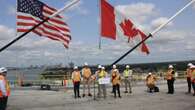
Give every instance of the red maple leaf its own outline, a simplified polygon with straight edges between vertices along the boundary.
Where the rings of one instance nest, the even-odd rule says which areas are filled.
[[[129,39],[134,37],[139,34],[138,33],[138,32],[136,28],[134,28],[134,24],[129,20],[126,20],[125,18],[124,22],[120,23],[121,28],[123,29],[124,35],[128,37]]]

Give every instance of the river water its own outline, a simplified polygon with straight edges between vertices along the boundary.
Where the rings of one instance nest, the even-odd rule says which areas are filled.
[[[38,80],[40,75],[40,73],[41,73],[45,70],[41,69],[19,69],[17,70],[8,70],[7,76],[8,80],[17,80],[18,78],[19,77],[23,79],[24,80]]]

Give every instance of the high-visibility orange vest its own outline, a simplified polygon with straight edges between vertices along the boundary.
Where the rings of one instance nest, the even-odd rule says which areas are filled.
[[[91,72],[90,68],[83,68],[82,72],[83,74],[84,79],[85,78],[89,78],[91,76]]]
[[[171,80],[173,77],[173,73],[172,75],[173,70],[168,70],[167,75],[166,73],[166,78],[167,80]]]
[[[193,70],[192,71],[192,77],[191,78],[193,83],[195,83],[195,69]]]
[[[11,93],[9,81],[7,79],[6,82],[6,86],[7,96],[10,96],[10,91]]]
[[[191,78],[192,76],[192,71],[189,67],[186,71],[187,78]]]
[[[4,76],[0,75],[0,80],[4,81],[4,82],[6,85],[5,80]],[[3,97],[3,94],[1,90],[0,91],[0,97]]]
[[[10,96],[10,87],[9,83],[5,78],[4,76],[0,75],[0,80],[3,80],[5,84],[6,90],[6,96]],[[0,89],[0,97],[3,97],[2,91]]]
[[[80,71],[73,71],[72,75],[73,75],[72,79],[74,82],[78,82],[81,81]]]
[[[156,77],[153,75],[151,75],[147,77],[146,82],[147,85],[155,85]]]
[[[116,72],[113,72],[112,75],[112,83],[113,85],[120,84],[120,74]]]

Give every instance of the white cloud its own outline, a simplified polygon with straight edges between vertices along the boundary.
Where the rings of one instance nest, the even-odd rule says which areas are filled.
[[[151,26],[154,28],[156,28],[168,21],[168,18],[164,17],[159,17],[161,18],[158,18],[154,20],[151,22]],[[169,23],[164,27],[173,26],[173,23],[171,22]]]
[[[8,14],[11,15],[16,15],[16,8],[12,6],[11,6],[9,7],[8,8]]]
[[[5,42],[3,41],[10,39],[11,37],[12,39],[15,34],[15,30],[12,28],[10,28],[6,26],[2,25],[0,25],[0,43]]]
[[[184,40],[189,40],[185,38],[190,38],[187,36],[193,36],[186,31],[178,30],[164,30],[162,31],[161,31],[157,34],[154,35],[151,41],[151,43],[160,44],[165,44],[179,41]]]
[[[149,18],[150,17],[156,14],[156,12],[155,5],[151,3],[140,3],[142,2],[128,5],[122,5],[116,6],[117,11],[118,10],[128,17],[133,19],[134,21],[139,22],[143,22]]]
[[[76,4],[74,5],[70,8],[68,9],[71,11],[75,11],[80,14],[83,15],[87,15],[89,13],[89,9],[88,11],[87,9],[83,7],[84,3],[82,0],[81,0]]]

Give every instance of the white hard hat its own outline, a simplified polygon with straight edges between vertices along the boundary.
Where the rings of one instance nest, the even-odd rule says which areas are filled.
[[[86,62],[83,64],[86,66],[88,66],[88,63]]]
[[[150,72],[147,74],[152,75],[152,73]]]
[[[172,66],[174,65],[169,65],[168,69],[169,67],[170,69],[175,67]]]
[[[98,69],[101,69],[103,67],[100,65],[98,65]]]
[[[75,66],[74,69],[78,69],[78,66]]]
[[[105,70],[104,69],[106,68],[102,66],[101,69]]]
[[[4,67],[1,67],[0,69],[0,73],[6,73],[7,71],[8,70]]]
[[[126,68],[130,68],[130,66],[128,65],[126,65]]]
[[[188,63],[187,67],[188,65],[190,68],[193,64],[192,63]]]
[[[195,69],[195,65],[191,65],[190,67],[191,69]]]
[[[116,69],[116,65],[113,65],[113,69]]]

